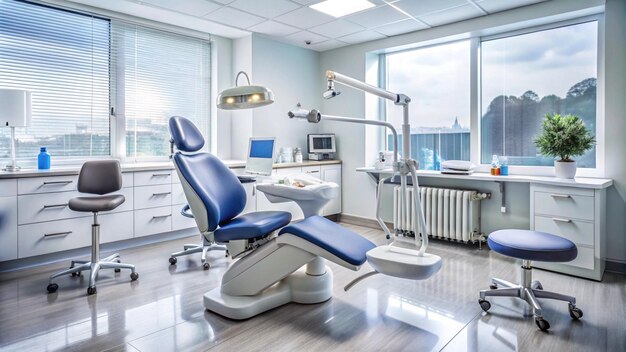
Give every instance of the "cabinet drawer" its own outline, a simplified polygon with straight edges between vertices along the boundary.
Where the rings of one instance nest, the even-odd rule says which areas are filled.
[[[122,187],[126,188],[135,186],[134,185],[134,176],[132,172],[126,172],[122,173]]]
[[[82,212],[71,211],[67,205],[71,198],[90,195],[75,191],[73,192],[65,192],[38,194],[18,195],[18,221],[20,225],[24,224],[89,216],[92,213]],[[124,188],[114,194],[123,194],[126,198],[124,203],[110,213],[133,210],[133,188]]]
[[[17,244],[18,240],[17,235],[17,197],[13,196],[14,197],[0,197],[0,261],[12,260],[17,258]]]
[[[100,243],[108,243],[133,238],[134,226],[133,227],[134,217],[133,211],[125,211],[125,212],[106,214],[98,217],[100,225]]]
[[[171,184],[173,170],[166,170],[149,171],[139,172],[134,172],[134,187],[141,186],[154,185],[167,184]]]
[[[0,180],[0,197],[4,197],[13,196],[17,195],[17,180],[15,179],[7,179],[3,180]]]
[[[138,237],[171,231],[172,227],[172,206],[168,206],[164,207],[154,208],[149,209],[137,210],[134,213],[134,236]]]
[[[296,173],[300,173],[302,172],[302,168],[300,167],[290,167],[288,168],[280,168],[276,169],[276,174],[279,175],[287,175]]]
[[[594,196],[587,196],[556,192],[540,192],[536,191],[534,194],[535,215],[537,214],[550,215],[559,217],[579,219],[589,220],[594,221]]]
[[[536,231],[546,232],[566,238],[577,244],[590,246],[594,247],[594,224],[589,222],[582,221],[564,218],[539,216],[535,216],[534,221]]]
[[[171,204],[176,205],[183,204],[187,204],[186,196],[185,196],[182,184],[178,183],[176,184],[172,184],[172,200]]]
[[[173,231],[196,227],[196,223],[194,218],[189,218],[182,215],[181,212],[183,205],[172,205],[171,211],[172,217],[172,229]]]
[[[170,183],[165,185],[161,185],[138,187],[134,187],[134,205],[135,209],[142,209],[166,206],[170,206],[172,203],[172,188]]]
[[[93,220],[92,216],[82,218],[52,221],[34,224],[22,225],[18,228],[19,244],[18,250],[20,259],[21,258],[67,250],[84,247],[91,246],[91,227]],[[133,229],[132,225],[133,217],[133,212],[124,212],[120,213],[106,214],[98,217],[100,225],[100,242],[105,243],[128,239],[133,237]]]
[[[46,177],[24,178],[18,179],[18,194],[49,193],[54,192],[75,191],[78,179],[78,175],[71,175],[69,176],[54,176]]]
[[[568,265],[582,268],[592,270],[594,270],[595,263],[594,254],[594,249],[592,248],[578,246],[578,253],[577,258],[572,261],[564,264]]]
[[[304,166],[300,169],[303,170],[300,172],[307,174],[321,179],[321,168],[318,164],[317,166]]]
[[[82,218],[53,221],[18,226],[18,253],[20,258],[62,251],[77,248],[89,246],[91,243],[91,231],[92,217],[84,217]]]

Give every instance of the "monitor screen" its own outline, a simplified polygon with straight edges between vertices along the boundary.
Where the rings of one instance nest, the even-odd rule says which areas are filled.
[[[260,139],[256,140],[252,139],[250,143],[249,157],[254,158],[273,158],[273,153],[274,141],[273,139],[269,140],[264,140]]]
[[[273,159],[275,140],[274,138],[250,138],[249,145],[247,162],[246,163],[245,173],[250,174],[266,176],[271,175],[274,159]]]

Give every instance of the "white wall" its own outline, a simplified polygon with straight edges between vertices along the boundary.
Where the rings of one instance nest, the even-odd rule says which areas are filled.
[[[320,107],[322,87],[318,74],[320,65],[318,52],[286,44],[254,34],[248,37],[234,40],[234,63],[233,68],[234,74],[243,68],[250,76],[253,85],[264,85],[273,91],[276,101],[270,105],[256,109],[233,112],[231,123],[232,138],[231,145],[231,155],[233,159],[246,159],[249,137],[276,137],[277,149],[284,146],[304,148],[302,152],[306,153],[306,134],[319,132],[318,126],[298,120],[290,120],[286,113],[300,101],[304,107]]]
[[[233,63],[232,53],[233,40],[220,37],[212,37],[212,53],[211,57],[212,63],[212,94],[211,99],[215,101],[219,92],[232,86],[233,78],[232,69]],[[231,113],[228,111],[217,109],[216,104],[211,104],[211,116],[213,117],[211,123],[211,143],[210,150],[223,159],[231,159]]]
[[[624,96],[626,81],[626,56],[624,42],[626,35],[626,12],[624,0],[607,0],[606,7],[606,115],[606,176],[615,179],[615,186],[608,190],[608,260],[626,263],[626,158],[624,154],[626,150],[625,125],[626,100]],[[325,70],[330,69],[362,80],[366,78],[370,63],[367,55],[387,48],[409,46],[415,43],[434,43],[446,38],[466,38],[470,36],[491,34],[490,27],[509,30],[561,20],[568,16],[582,16],[595,11],[605,3],[601,0],[551,1],[444,26],[328,51],[321,54],[321,66],[318,75],[323,79]],[[366,151],[366,129],[358,125],[348,125],[328,122],[327,124],[338,136],[339,157],[343,160],[343,213],[369,218],[374,218],[375,184],[367,175],[353,171],[358,167],[372,164]],[[487,232],[504,227],[529,228],[529,190],[527,185],[507,185],[507,204],[510,212],[503,214],[499,213],[500,197],[496,184],[476,182],[471,184],[463,183],[463,187],[471,187],[492,192],[495,198],[486,202],[482,216],[483,229]],[[345,88],[341,96],[322,103],[323,113],[362,117],[366,114],[364,93]],[[443,185],[454,186],[456,181],[430,181],[429,185]]]

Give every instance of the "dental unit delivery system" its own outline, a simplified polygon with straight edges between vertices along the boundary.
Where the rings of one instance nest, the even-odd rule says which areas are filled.
[[[410,207],[407,193],[407,176],[411,175],[414,194],[419,194],[419,187],[417,177],[418,162],[411,158],[410,128],[409,119],[409,104],[411,100],[408,96],[391,92],[368,84],[347,76],[328,70],[326,74],[328,91],[324,93],[324,97],[328,99],[339,95],[334,86],[335,82],[393,101],[395,105],[403,106],[402,143],[402,159],[398,160],[398,137],[395,128],[388,122],[330,115],[326,115],[315,109],[311,110],[298,109],[287,112],[289,117],[304,119],[311,123],[318,123],[322,120],[330,120],[342,122],[381,126],[389,128],[394,136],[393,141],[394,145],[393,168],[394,174],[400,174],[401,190],[401,212],[411,208],[413,218],[420,222],[414,222],[415,245],[420,249],[416,250],[389,245],[376,247],[367,253],[368,262],[375,270],[356,279],[345,287],[346,290],[365,278],[378,273],[404,278],[417,280],[426,279],[436,273],[441,267],[441,257],[426,253],[429,238],[425,232],[426,226],[424,214],[419,196],[413,197],[414,205]],[[392,177],[380,179],[377,192],[377,206],[376,217],[378,222],[384,231],[388,239],[394,238],[385,224],[380,214],[382,189],[384,182]],[[421,244],[419,240],[419,229],[422,229]]]

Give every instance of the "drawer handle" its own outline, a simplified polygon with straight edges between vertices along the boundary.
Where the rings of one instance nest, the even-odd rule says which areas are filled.
[[[152,219],[157,219],[166,218],[171,216],[173,215],[169,214],[167,215],[153,216]]]
[[[552,218],[553,221],[569,223],[573,222],[572,221],[571,219],[557,218]]]
[[[153,193],[152,196],[163,196],[171,194],[171,192],[163,192],[159,193]]]
[[[557,198],[571,198],[571,195],[563,194],[551,194],[552,197]]]
[[[63,236],[68,235],[72,233],[72,231],[69,231],[65,232],[60,232],[54,233],[44,234],[44,237],[48,237]]]
[[[47,181],[43,182],[43,185],[64,185],[69,184],[74,182],[70,180],[68,181]]]
[[[172,174],[168,173],[160,173],[156,174],[152,174],[152,177],[168,177]]]
[[[307,171],[305,172],[310,174],[311,173],[319,173],[319,171],[318,170],[314,170],[312,171]]]
[[[68,205],[68,203],[63,203],[65,204],[60,204],[44,205],[43,208],[45,209],[54,208],[63,207],[67,207]]]

